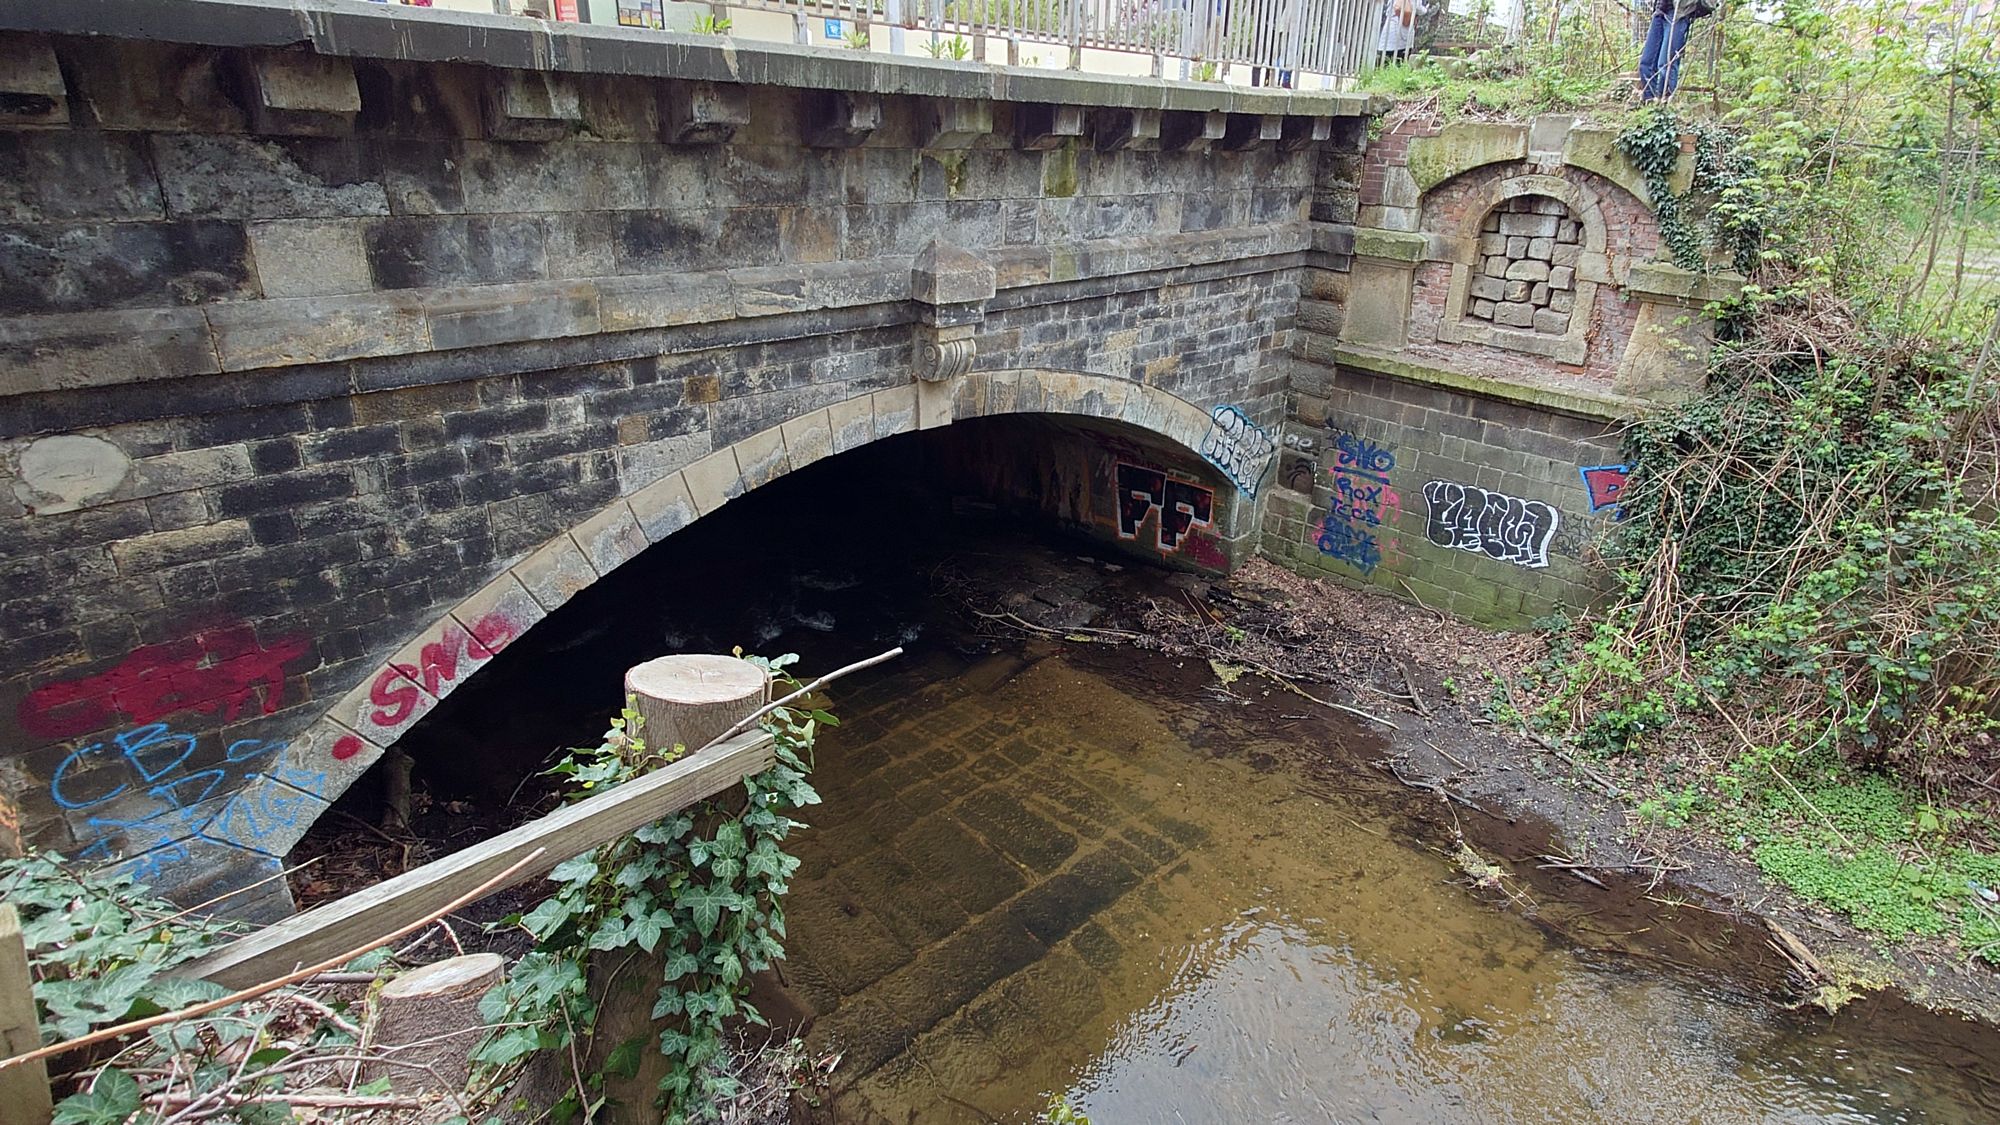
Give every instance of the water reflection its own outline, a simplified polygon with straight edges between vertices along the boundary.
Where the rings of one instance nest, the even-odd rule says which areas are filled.
[[[1676,978],[1576,954],[1515,913],[1479,901],[1446,858],[1411,841],[1379,792],[1351,793],[1298,769],[1300,745],[1245,720],[1267,702],[1222,699],[1157,658],[1136,656],[1115,673],[1053,651],[972,661],[938,655],[878,679],[843,701],[854,719],[821,746],[821,778],[829,793],[792,897],[789,992],[817,1047],[843,1050],[839,1121],[1029,1121],[1052,1090],[1102,1124],[1165,1121],[1766,1122],[1988,1120],[1975,1086],[1951,1072],[1902,1071],[1894,1046],[1843,1040],[1836,1027]]]

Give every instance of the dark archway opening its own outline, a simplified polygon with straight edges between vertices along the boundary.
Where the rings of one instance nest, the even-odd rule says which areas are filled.
[[[1179,569],[1224,570],[1223,533],[1237,518],[1234,494],[1193,454],[1149,432],[1117,422],[1049,415],[1006,415],[891,437],[804,467],[735,499],[575,595],[457,689],[400,739],[396,749],[413,762],[412,864],[463,845],[552,808],[555,791],[541,772],[563,748],[594,744],[620,706],[623,669],[652,657],[677,652],[799,653],[806,669],[824,670],[901,644],[913,659],[976,659],[941,624],[933,596],[935,568],[955,553],[1033,542],[1128,563],[1134,556]],[[328,854],[384,819],[393,754],[357,781],[291,859]],[[306,904],[346,888],[338,878],[326,888],[298,887]]]

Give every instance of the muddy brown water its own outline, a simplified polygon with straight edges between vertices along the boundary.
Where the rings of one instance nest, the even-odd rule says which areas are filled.
[[[1676,911],[1640,897],[1505,879],[1506,891],[1476,890],[1448,854],[1450,810],[1424,808],[1367,765],[1385,749],[1364,732],[1312,715],[1250,679],[1223,689],[1206,669],[1124,649],[1114,655],[1033,644],[981,657],[930,650],[838,694],[844,725],[821,740],[817,778],[827,800],[797,844],[805,864],[788,900],[790,956],[774,1011],[801,1022],[814,1049],[841,1052],[832,1116],[843,1122],[1027,1122],[1056,1093],[1096,1122],[1496,1121],[1757,1122],[2000,1120],[1988,1051],[1905,1039],[1923,1020],[1792,1013],[1772,1003],[1763,943],[1694,910]],[[1507,828],[1492,822],[1466,833],[1505,855]]]

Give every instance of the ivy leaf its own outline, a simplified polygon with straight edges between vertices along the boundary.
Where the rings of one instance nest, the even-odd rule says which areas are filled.
[[[631,922],[627,930],[628,937],[638,943],[641,949],[650,954],[657,948],[664,929],[652,914],[646,917]]]
[[[663,970],[663,980],[671,982],[698,971],[700,967],[700,961],[697,955],[688,950],[677,950],[665,959]]]
[[[609,951],[623,946],[633,936],[628,932],[627,923],[623,919],[613,918],[605,920],[592,934],[588,943],[589,948],[596,951]]]
[[[53,1125],[122,1125],[140,1109],[141,1091],[137,1082],[128,1073],[116,1068],[107,1068],[100,1072],[87,1090],[71,1096],[56,1105],[52,1119]]]
[[[572,858],[556,866],[549,875],[550,880],[565,883],[577,883],[586,882],[597,874],[598,868],[592,853],[586,853]]]
[[[638,1073],[641,1057],[641,1053],[645,1046],[645,1040],[642,1036],[628,1039],[621,1042],[608,1054],[603,1068],[607,1074],[623,1078],[631,1078]]]
[[[573,912],[569,902],[560,895],[545,900],[522,917],[521,925],[538,940],[545,940],[568,920]]]
[[[516,1027],[505,1030],[477,1048],[472,1055],[474,1061],[495,1066],[505,1066],[539,1050],[541,1037],[538,1029],[531,1027]]]
[[[689,887],[681,894],[680,905],[689,909],[700,934],[705,937],[713,933],[723,913],[738,908],[739,896],[733,891],[719,884],[697,884]]]

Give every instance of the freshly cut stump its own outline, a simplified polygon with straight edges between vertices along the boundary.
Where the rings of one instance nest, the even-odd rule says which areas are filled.
[[[771,681],[767,671],[738,657],[711,655],[672,655],[651,660],[628,669],[624,686],[645,722],[641,734],[651,751],[666,752],[678,743],[691,752],[700,749],[717,736],[770,701]]]
[[[414,969],[389,981],[371,1001],[368,1043],[399,1062],[429,1067],[364,1063],[363,1082],[386,1076],[397,1093],[414,1094],[438,1090],[462,1091],[469,1075],[469,1057],[484,1031],[478,1009],[481,998],[503,979],[504,961],[497,953],[479,953],[450,958]]]

